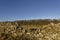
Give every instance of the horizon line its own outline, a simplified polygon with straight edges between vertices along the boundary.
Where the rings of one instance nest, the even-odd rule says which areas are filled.
[[[17,21],[28,20],[38,20],[42,19],[43,20],[48,19],[52,20],[57,19],[55,20],[60,20],[60,18],[41,18],[39,19],[22,19],[10,20],[0,20],[0,22],[12,21],[10,22]]]

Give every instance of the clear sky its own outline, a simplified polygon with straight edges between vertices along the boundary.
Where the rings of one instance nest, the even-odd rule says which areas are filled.
[[[60,0],[0,0],[0,21],[11,20],[18,20],[25,19],[23,20],[28,19],[35,19],[48,18],[60,18]]]

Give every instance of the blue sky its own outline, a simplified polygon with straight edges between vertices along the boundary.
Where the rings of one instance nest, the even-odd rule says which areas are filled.
[[[29,19],[39,19],[52,18],[60,18],[60,0],[0,0],[0,21],[13,20],[19,20],[24,19],[22,20]]]

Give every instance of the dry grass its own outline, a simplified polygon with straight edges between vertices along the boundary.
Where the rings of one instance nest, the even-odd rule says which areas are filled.
[[[25,25],[22,24],[21,26],[19,23],[15,22],[14,23],[8,22],[1,22],[0,25],[0,40],[60,40],[60,23],[55,23],[57,24],[50,22],[52,23],[50,23],[46,25],[42,25],[36,24],[37,25],[33,24],[29,24],[31,25],[25,23]]]

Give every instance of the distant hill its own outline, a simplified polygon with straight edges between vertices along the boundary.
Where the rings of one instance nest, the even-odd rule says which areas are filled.
[[[52,19],[54,20],[50,19],[39,19],[37,20],[22,20],[14,21],[10,21],[0,22],[1,23],[6,24],[4,23],[8,23],[15,24],[17,22],[18,25],[46,25],[51,23],[51,22],[56,24],[59,23],[60,23],[60,20],[58,19]]]

